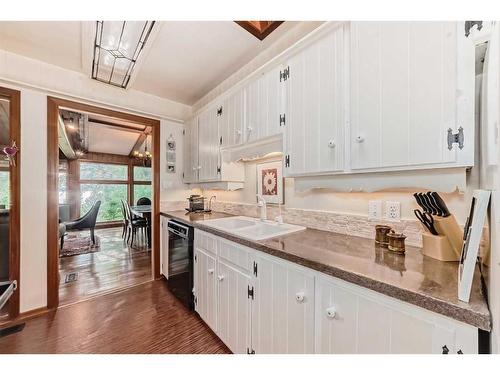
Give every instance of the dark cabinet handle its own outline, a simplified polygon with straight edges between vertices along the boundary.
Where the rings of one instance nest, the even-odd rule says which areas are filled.
[[[457,354],[463,354],[462,350],[460,348],[457,352]]]
[[[449,354],[449,350],[447,346],[445,344],[442,348],[442,354]]]

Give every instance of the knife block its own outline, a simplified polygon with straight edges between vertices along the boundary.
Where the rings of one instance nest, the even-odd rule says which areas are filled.
[[[452,215],[446,217],[441,217],[433,216],[434,220],[434,226],[439,235],[446,236],[456,256],[457,260],[461,259],[460,258],[463,244],[463,231],[458,224],[454,216]]]
[[[457,261],[461,258],[456,253],[451,244],[448,237],[444,235],[433,235],[427,232],[422,233],[423,245],[422,254],[429,257],[442,261]]]

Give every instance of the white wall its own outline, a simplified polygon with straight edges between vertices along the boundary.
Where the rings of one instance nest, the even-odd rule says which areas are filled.
[[[11,88],[21,91],[21,200],[20,311],[24,312],[46,306],[47,284],[47,232],[47,96],[56,96],[100,106],[142,115],[161,120],[162,147],[165,147],[165,141],[171,131],[182,142],[182,119],[191,114],[191,108],[185,105],[136,91],[119,89],[96,82],[81,74],[0,50],[0,86]],[[162,191],[162,197],[183,199],[189,194],[183,193],[183,186],[178,172],[173,179],[162,172],[161,178],[170,181]],[[179,151],[182,156],[182,143]]]

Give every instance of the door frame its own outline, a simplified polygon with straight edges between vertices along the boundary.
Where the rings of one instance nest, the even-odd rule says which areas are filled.
[[[138,123],[152,128],[152,183],[153,198],[152,207],[152,279],[160,279],[160,145],[160,120],[145,117],[60,98],[48,96],[47,101],[47,309],[56,309],[59,305],[59,251],[58,228],[59,215],[58,204],[58,180],[59,158],[58,133],[58,116],[61,108],[97,114]]]
[[[21,150],[15,156],[16,164],[10,168],[9,178],[10,182],[11,204],[9,228],[9,280],[17,280],[17,288],[14,292],[9,301],[9,320],[13,320],[18,317],[20,309],[20,235],[21,231],[20,224],[20,197],[21,175]],[[10,134],[11,141],[15,141],[17,146],[21,148],[21,114],[20,110],[21,102],[21,91],[0,87],[0,96],[9,100],[9,112]]]

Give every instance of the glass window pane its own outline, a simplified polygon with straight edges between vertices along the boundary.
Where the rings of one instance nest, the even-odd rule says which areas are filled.
[[[133,192],[134,202],[136,203],[139,198],[146,197],[150,199],[151,201],[151,185],[134,185]]]
[[[122,180],[124,181],[128,179],[127,173],[128,173],[128,165],[112,164],[96,163],[84,162],[80,162],[80,180]]]
[[[67,172],[64,172],[60,171],[58,175],[59,199],[59,204],[63,204],[67,203]]]
[[[149,167],[141,167],[135,166],[134,169],[134,181],[151,181],[151,168]]]
[[[8,208],[10,205],[10,186],[9,173],[8,171],[0,170],[0,208]]]
[[[97,219],[98,222],[122,220],[121,199],[127,201],[127,185],[107,184],[81,184],[81,214],[82,216],[89,211],[96,201],[100,200],[101,204]]]

